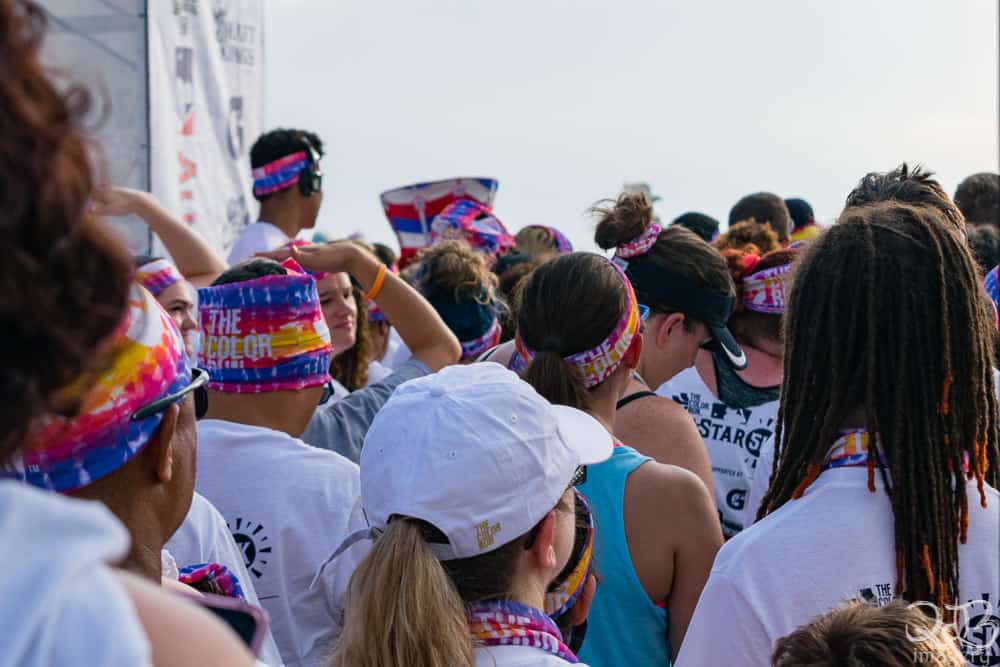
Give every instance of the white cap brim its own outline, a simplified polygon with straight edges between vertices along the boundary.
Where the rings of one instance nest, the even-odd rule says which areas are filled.
[[[556,419],[560,435],[568,447],[577,453],[579,460],[579,465],[588,465],[603,462],[611,456],[614,442],[612,436],[600,422],[585,412],[571,407],[560,405],[551,405],[552,412]]]

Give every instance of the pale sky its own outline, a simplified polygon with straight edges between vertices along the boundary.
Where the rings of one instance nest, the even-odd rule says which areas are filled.
[[[592,224],[583,213],[596,200],[618,194],[624,181],[645,180],[662,199],[656,209],[665,221],[687,210],[701,210],[725,222],[730,206],[744,194],[761,190],[808,199],[821,221],[838,215],[846,195],[865,172],[889,170],[902,161],[921,162],[936,172],[949,193],[969,173],[998,170],[998,21],[996,0],[838,0],[729,0],[716,2],[517,0],[486,2],[479,0],[268,0],[266,30],[266,126],[302,127],[318,132],[326,144],[324,201],[318,228],[340,238],[358,229],[371,239],[395,242],[377,199],[381,190],[418,181],[459,176],[488,176],[500,180],[495,212],[512,231],[531,223],[555,224],[581,248],[592,248]]]

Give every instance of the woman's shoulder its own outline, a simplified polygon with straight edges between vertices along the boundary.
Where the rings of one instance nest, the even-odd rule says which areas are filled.
[[[669,502],[673,507],[694,505],[703,500],[702,496],[709,496],[708,492],[700,478],[688,469],[675,465],[649,460],[638,468],[630,477],[630,484],[640,491],[646,500],[660,502]]]

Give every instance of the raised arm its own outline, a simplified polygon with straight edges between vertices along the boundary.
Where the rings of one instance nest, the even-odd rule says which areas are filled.
[[[461,348],[457,339],[430,304],[415,290],[404,281],[386,270],[385,266],[372,254],[350,242],[337,242],[326,244],[291,248],[260,254],[278,260],[291,256],[304,268],[317,271],[334,272],[348,271],[367,293],[371,293],[377,280],[382,282],[373,299],[400,334],[414,358],[425,364],[433,372],[457,362],[461,355]]]
[[[198,233],[166,211],[150,193],[126,188],[110,187],[96,190],[93,199],[95,211],[98,215],[107,216],[137,215],[144,221],[163,243],[181,274],[195,287],[207,286],[221,273],[228,268],[226,263],[215,253]]]

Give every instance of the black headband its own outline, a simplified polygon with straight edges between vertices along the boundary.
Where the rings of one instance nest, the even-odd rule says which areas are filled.
[[[732,311],[734,296],[730,293],[724,293],[666,271],[640,256],[628,261],[626,274],[636,290],[697,319],[711,326],[725,327]]]

